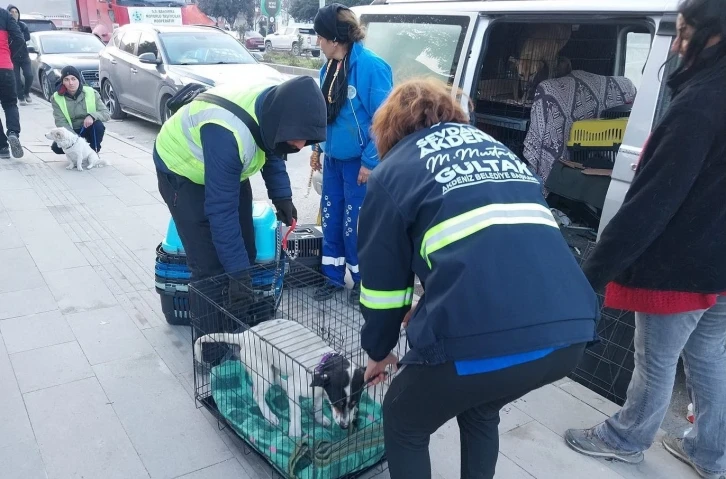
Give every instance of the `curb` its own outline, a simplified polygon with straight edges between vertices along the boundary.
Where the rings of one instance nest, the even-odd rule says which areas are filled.
[[[106,130],[105,135],[115,139],[130,146],[140,150],[147,154],[152,155],[154,151],[132,140],[127,139],[120,135]],[[36,96],[38,105],[42,105],[50,107],[50,103],[41,96]],[[121,121],[119,120],[111,120],[111,122]]]

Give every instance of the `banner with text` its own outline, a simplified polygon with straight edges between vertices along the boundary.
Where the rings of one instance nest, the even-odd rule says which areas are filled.
[[[159,25],[183,25],[181,8],[167,8],[145,7],[128,7],[129,19],[130,23],[141,23]]]

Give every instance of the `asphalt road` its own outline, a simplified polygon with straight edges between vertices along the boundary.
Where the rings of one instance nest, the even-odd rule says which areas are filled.
[[[293,200],[298,211],[299,220],[300,224],[315,223],[317,214],[320,197],[313,189],[307,195],[307,186],[310,175],[309,159],[311,150],[307,148],[298,154],[289,155],[287,168],[291,181],[293,192]],[[159,130],[160,126],[131,117],[125,119],[118,121],[111,121],[107,123],[107,130],[127,139],[151,149]],[[668,433],[681,434],[690,425],[685,418],[689,401],[685,384],[685,379],[681,366],[679,368],[670,409],[662,426]],[[255,175],[252,179],[253,193],[256,200],[267,200],[267,194],[261,175]],[[419,285],[417,293],[421,293]],[[149,156],[149,163],[153,160]]]

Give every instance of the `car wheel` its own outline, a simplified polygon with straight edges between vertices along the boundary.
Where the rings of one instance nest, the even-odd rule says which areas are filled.
[[[51,101],[52,96],[54,92],[53,91],[53,87],[47,74],[42,72],[40,83],[41,83],[42,92],[44,97],[47,101]]]
[[[161,100],[160,107],[160,113],[159,117],[161,120],[162,124],[166,122],[172,115],[171,110],[167,106],[167,102],[171,97],[171,95],[164,95]]]
[[[312,50],[311,53],[313,57],[318,58],[320,57],[320,51],[318,50]]]
[[[106,80],[103,84],[102,89],[102,98],[109,112],[112,119],[123,119],[125,115],[117,98],[114,90],[112,85],[110,81]]]
[[[266,41],[268,42],[265,42],[265,50],[267,51],[271,51],[272,49],[272,45],[270,41]]]
[[[292,46],[291,51],[292,55],[296,56],[300,55],[300,49],[297,43],[293,43]]]

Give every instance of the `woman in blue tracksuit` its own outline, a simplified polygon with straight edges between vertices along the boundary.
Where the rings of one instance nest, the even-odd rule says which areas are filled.
[[[392,70],[386,62],[361,45],[364,33],[354,13],[348,8],[339,4],[331,4],[320,9],[314,21],[314,27],[324,54],[328,61],[321,70],[320,83],[327,106],[327,142],[317,146],[311,157],[311,168],[321,170],[320,154],[325,153],[323,173],[322,202],[323,249],[322,270],[329,281],[315,292],[315,300],[325,301],[343,289],[346,266],[350,270],[354,284],[349,299],[351,303],[358,304],[360,296],[360,280],[357,251],[357,225],[359,211],[365,195],[368,176],[379,162],[376,148],[369,131],[373,116],[392,90]]]

